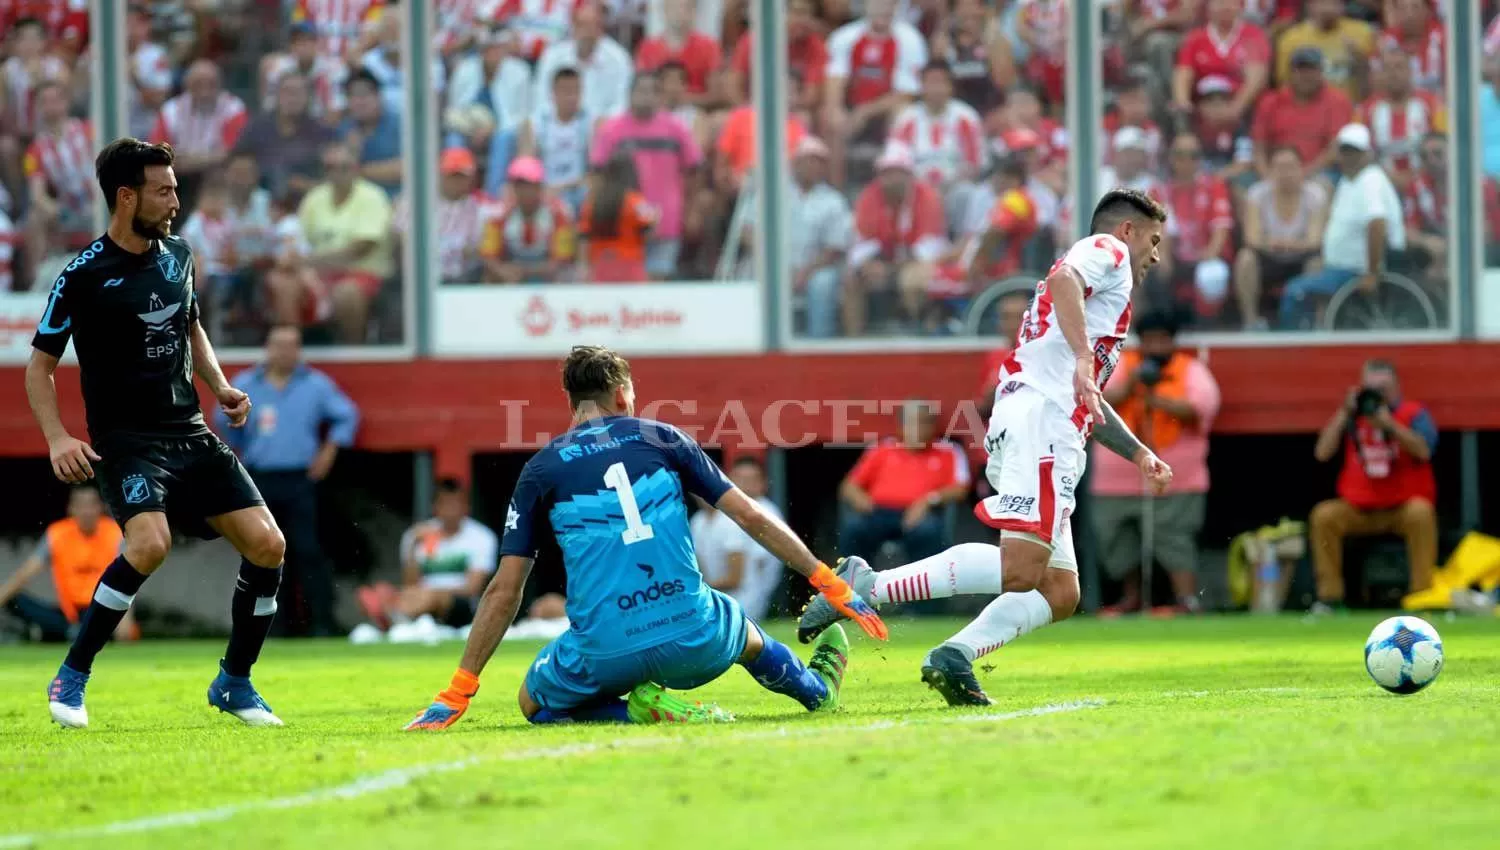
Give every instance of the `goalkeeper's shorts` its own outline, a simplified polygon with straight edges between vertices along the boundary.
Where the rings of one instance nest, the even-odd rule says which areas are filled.
[[[592,657],[581,651],[571,630],[542,648],[525,676],[525,686],[532,699],[543,708],[561,712],[600,699],[624,695],[639,685],[650,681],[672,690],[691,690],[716,679],[738,661],[746,645],[749,623],[737,600],[709,589],[711,615],[701,629],[664,644],[619,657]]]

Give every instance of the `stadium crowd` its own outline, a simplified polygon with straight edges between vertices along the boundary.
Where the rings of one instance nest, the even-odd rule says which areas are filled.
[[[1173,212],[1163,264],[1140,298],[1203,329],[1308,324],[1308,316],[1277,316],[1284,289],[1328,293],[1324,236],[1347,228],[1334,197],[1340,129],[1353,122],[1368,127],[1366,147],[1397,194],[1386,229],[1388,270],[1410,280],[1440,316],[1447,316],[1446,4],[1439,0],[1113,0],[1105,4],[1103,160],[1098,186],[1133,185],[1156,194]],[[443,284],[700,280],[746,276],[755,236],[750,200],[755,157],[751,70],[756,56],[747,0],[437,0],[431,84],[439,95],[440,153],[422,167],[438,169],[437,260]],[[791,290],[798,332],[814,337],[949,333],[975,296],[999,280],[1037,278],[1071,228],[1064,108],[1067,0],[788,0]],[[179,227],[199,252],[206,313],[228,341],[258,345],[270,324],[302,324],[312,341],[389,342],[401,334],[403,243],[412,227],[403,184],[403,31],[395,0],[156,0],[126,4],[130,131],[177,147],[184,208]],[[85,0],[0,0],[6,35],[0,115],[0,288],[30,289],[92,234],[89,18]],[[1485,32],[1486,84],[1481,94],[1487,227],[1500,229],[1500,23]]]

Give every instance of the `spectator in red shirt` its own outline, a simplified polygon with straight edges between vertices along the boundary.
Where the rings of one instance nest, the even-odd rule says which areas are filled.
[[[915,178],[913,156],[908,148],[893,141],[876,163],[877,178],[860,193],[854,206],[856,242],[850,252],[845,278],[842,311],[845,333],[855,337],[865,332],[869,299],[871,293],[898,289],[907,326],[918,324],[927,314],[929,285],[947,244],[942,200],[934,189]]]
[[[843,183],[843,162],[846,148],[853,141],[878,141],[885,136],[889,123],[920,91],[919,71],[927,63],[927,48],[924,39],[911,25],[895,18],[895,0],[867,0],[866,17],[841,27],[830,36],[828,43],[829,60],[823,112],[825,139],[831,146],[833,180],[837,185]]]
[[[1198,79],[1218,75],[1229,80],[1233,90],[1232,105],[1234,115],[1241,120],[1249,116],[1251,108],[1265,88],[1269,77],[1270,45],[1263,31],[1243,18],[1243,0],[1207,0],[1206,24],[1188,33],[1179,52],[1172,85],[1173,109],[1181,118],[1191,114],[1193,93]]]
[[[1296,49],[1290,58],[1291,70],[1287,84],[1262,98],[1257,108],[1251,135],[1255,145],[1255,165],[1257,173],[1263,177],[1269,174],[1269,153],[1278,147],[1289,146],[1296,149],[1310,172],[1316,174],[1330,168],[1336,150],[1333,143],[1338,131],[1353,119],[1353,104],[1343,91],[1324,80],[1322,50],[1309,46]]]
[[[909,561],[937,554],[945,548],[947,534],[942,507],[965,498],[970,488],[970,471],[962,450],[957,445],[938,437],[938,418],[933,405],[910,401],[902,410],[902,440],[889,439],[867,449],[840,486],[840,497],[846,509],[840,535],[840,552],[872,559],[885,542],[899,541]]]
[[[1408,56],[1416,87],[1437,95],[1443,95],[1446,66],[1446,33],[1443,23],[1434,12],[1431,0],[1392,0],[1388,5],[1388,27],[1380,38],[1380,55],[1384,55],[1389,48],[1399,48]]]
[[[789,71],[800,78],[804,84],[802,98],[792,104],[793,108],[816,112],[821,106],[829,59],[826,43],[816,13],[815,0],[788,0],[786,14],[787,44],[787,59]],[[734,96],[741,101],[748,99],[751,85],[751,70],[755,45],[753,33],[748,31],[738,40],[730,67],[733,75],[730,86]]]
[[[1230,273],[1228,262],[1232,255],[1231,238],[1235,224],[1228,188],[1222,180],[1204,172],[1201,162],[1202,150],[1197,137],[1180,133],[1170,146],[1170,168],[1166,191],[1169,211],[1168,241],[1171,250],[1163,251],[1160,266],[1165,276],[1175,284],[1191,283],[1191,300],[1199,316],[1217,316],[1228,293]]]
[[[641,42],[636,51],[636,67],[638,71],[655,71],[668,62],[679,63],[686,71],[689,102],[701,107],[707,105],[712,97],[708,86],[710,75],[719,67],[721,60],[721,47],[715,39],[696,31],[694,27],[696,13],[694,0],[662,0],[665,28],[659,36],[648,38]]]

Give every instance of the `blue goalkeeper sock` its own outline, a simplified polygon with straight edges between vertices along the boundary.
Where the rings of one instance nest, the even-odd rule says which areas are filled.
[[[627,703],[624,699],[612,698],[589,703],[567,710],[553,710],[544,708],[530,718],[531,724],[573,723],[591,722],[630,723],[627,711]]]
[[[811,670],[785,645],[762,633],[764,647],[757,657],[743,665],[759,684],[769,690],[793,698],[810,711],[816,709],[828,696],[827,687],[821,677]]]

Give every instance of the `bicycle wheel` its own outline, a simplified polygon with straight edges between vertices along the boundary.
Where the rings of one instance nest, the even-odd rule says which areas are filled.
[[[1395,274],[1385,274],[1379,281],[1373,293],[1362,293],[1353,282],[1344,286],[1331,298],[1324,314],[1323,325],[1327,330],[1417,330],[1432,329],[1438,327],[1438,316],[1430,298],[1418,284],[1403,276]]]

